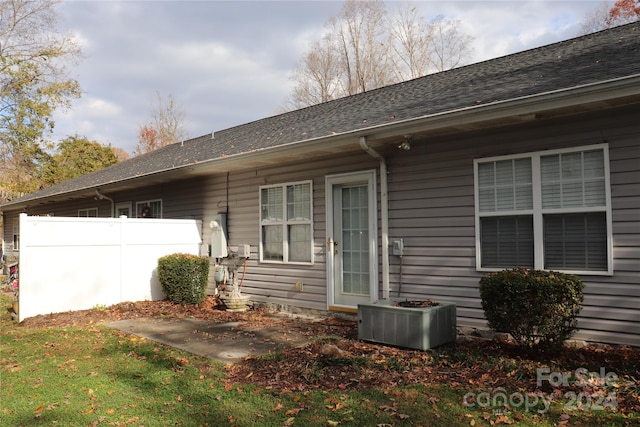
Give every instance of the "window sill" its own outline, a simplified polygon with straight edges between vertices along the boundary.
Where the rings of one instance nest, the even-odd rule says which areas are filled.
[[[259,263],[262,264],[284,265],[297,265],[308,266],[312,266],[315,264],[312,262],[295,262],[287,261],[289,262],[281,261],[263,260],[259,260]]]
[[[569,274],[581,276],[614,276],[614,271],[598,271],[588,270],[584,271],[578,270],[570,270],[548,269],[539,269],[545,271],[554,271],[565,274]],[[503,268],[476,268],[476,271],[482,273],[488,273],[502,271],[502,270],[515,268],[517,267],[505,267]],[[535,269],[534,267],[529,269]]]

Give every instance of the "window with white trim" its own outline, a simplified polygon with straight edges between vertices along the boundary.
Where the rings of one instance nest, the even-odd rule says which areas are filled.
[[[477,267],[481,271],[518,267],[555,270],[573,273],[600,274],[612,274],[611,244],[612,240],[608,150],[606,143],[567,150],[557,150],[474,160],[475,186]]]
[[[19,251],[20,231],[20,222],[19,218],[14,218],[12,222],[12,247],[14,251]]]
[[[156,200],[151,200],[136,202],[136,218],[162,218],[162,199],[154,199]]]
[[[260,223],[261,229],[260,252],[260,260],[266,262],[303,263],[309,264],[313,262],[312,187],[311,181],[293,183],[260,187]]]
[[[98,208],[89,208],[85,209],[79,209],[78,212],[78,217],[98,217]]]
[[[121,216],[133,217],[132,216],[132,203],[130,202],[119,202],[121,203],[116,203],[115,208],[116,214],[115,212],[115,217],[117,218]]]

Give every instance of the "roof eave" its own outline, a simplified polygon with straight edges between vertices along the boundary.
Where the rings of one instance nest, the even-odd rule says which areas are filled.
[[[283,157],[294,158],[321,152],[332,153],[341,148],[358,148],[360,136],[367,136],[369,142],[384,141],[403,138],[406,134],[427,133],[447,128],[453,129],[478,128],[484,123],[490,126],[510,118],[510,122],[524,122],[552,116],[548,113],[565,114],[571,112],[593,110],[611,107],[612,103],[616,105],[640,102],[640,73],[632,76],[565,89],[453,110],[385,124],[377,125],[311,139],[302,140],[272,147],[209,160],[195,165],[186,166],[185,168],[214,168],[226,171],[241,167],[246,168],[248,164],[255,166],[267,164],[275,160],[282,161]]]
[[[483,123],[492,126],[498,123],[510,123],[523,122],[560,115],[609,108],[613,106],[640,102],[640,73],[631,76],[564,89],[500,101],[419,117],[388,125],[373,127],[368,130],[368,136],[370,141],[408,134],[419,133],[426,133],[446,128],[463,130],[471,127],[476,128]]]
[[[161,170],[111,183],[91,186],[71,191],[39,198],[5,203],[1,209],[20,209],[32,204],[47,200],[51,201],[70,197],[87,192],[139,181],[146,181],[153,177],[169,177],[174,175],[197,174],[216,172],[221,173],[251,167],[258,167],[288,160],[307,158],[313,155],[331,154],[341,149],[358,149],[360,136],[367,136],[369,143],[394,141],[408,135],[426,135],[448,129],[453,132],[533,120],[555,114],[568,114],[576,112],[609,108],[613,105],[640,102],[640,73],[626,77],[608,80],[584,85],[447,111],[394,122],[376,125],[311,139],[301,140],[268,148],[212,159],[202,162]]]

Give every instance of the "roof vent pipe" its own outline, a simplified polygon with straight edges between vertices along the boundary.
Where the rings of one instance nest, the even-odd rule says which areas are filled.
[[[389,299],[390,288],[389,283],[389,248],[388,219],[388,202],[387,179],[387,166],[385,158],[379,153],[367,145],[366,136],[360,137],[360,146],[364,151],[379,161],[380,170],[381,225],[382,243],[381,241],[382,251],[382,299]]]
[[[96,194],[96,198],[99,200],[109,200],[111,203],[111,217],[114,217],[115,213],[114,200],[111,198],[106,196],[101,193],[100,193],[99,189],[97,189],[95,190]]]

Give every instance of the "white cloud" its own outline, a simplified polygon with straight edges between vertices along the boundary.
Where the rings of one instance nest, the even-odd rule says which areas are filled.
[[[178,104],[184,107],[190,135],[194,137],[275,114],[289,93],[291,86],[289,75],[311,43],[321,38],[327,19],[339,12],[343,3],[338,1],[245,1],[241,2],[209,1],[184,2],[174,1],[111,1],[105,2],[70,1],[62,3],[61,14],[65,30],[71,31],[84,47],[85,59],[72,71],[86,94],[70,112],[56,114],[56,138],[76,133],[132,151],[136,143],[138,127],[148,118],[156,91],[165,96],[172,95]],[[598,5],[593,1],[414,1],[428,20],[440,14],[460,20],[465,32],[475,37],[476,61],[503,55],[576,36],[580,21],[587,11]]]

